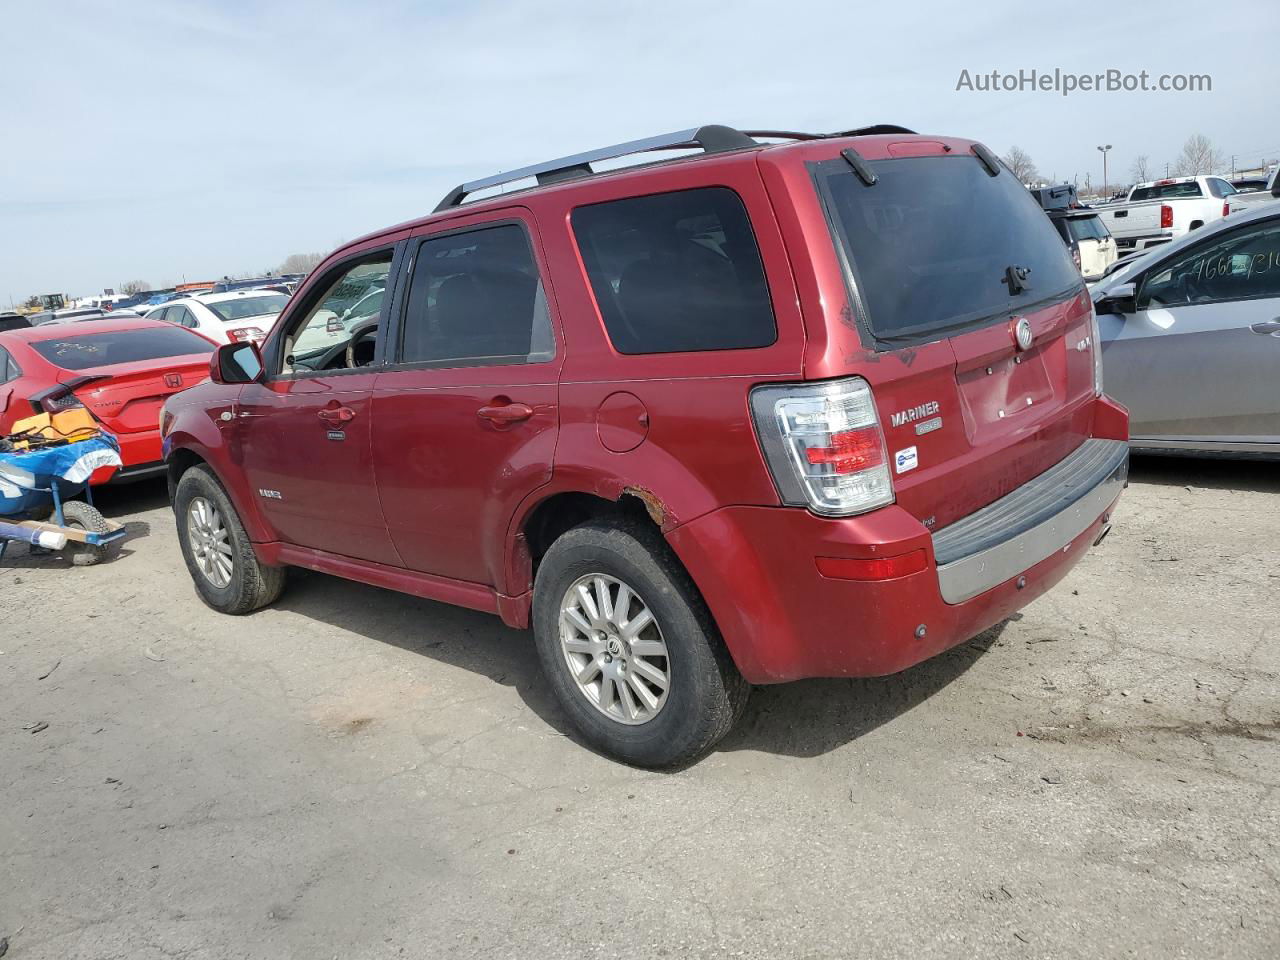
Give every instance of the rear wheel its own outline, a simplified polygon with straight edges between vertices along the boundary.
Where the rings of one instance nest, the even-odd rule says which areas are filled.
[[[226,493],[208,468],[197,465],[183,474],[176,487],[174,507],[181,550],[197,591],[206,604],[221,612],[236,615],[248,613],[277,599],[285,586],[285,568],[263,565],[258,561],[248,537]]]
[[[99,511],[87,502],[73,500],[62,503],[64,526],[92,533],[104,534],[110,531],[111,527]],[[118,548],[118,543],[95,545],[69,540],[63,552],[74,566],[85,566],[97,564],[108,558]]]
[[[731,727],[745,705],[749,688],[735,667],[695,586],[660,536],[642,524],[592,523],[569,530],[552,545],[539,566],[534,593],[534,632],[542,666],[559,701],[586,739],[600,750],[624,762],[647,767],[669,767],[688,763],[706,753]]]

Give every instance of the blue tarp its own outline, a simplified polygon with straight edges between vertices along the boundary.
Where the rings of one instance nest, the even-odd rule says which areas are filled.
[[[0,516],[13,516],[48,505],[51,501],[50,486],[58,481],[60,496],[72,496],[81,489],[95,470],[104,466],[122,466],[118,443],[112,435],[103,433],[79,442],[27,452],[11,453],[0,452]]]

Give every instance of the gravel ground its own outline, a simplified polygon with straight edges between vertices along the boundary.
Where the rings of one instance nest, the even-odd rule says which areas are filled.
[[[296,574],[281,602],[246,619],[220,617],[197,601],[180,556],[161,484],[108,491],[104,511],[129,523],[132,537],[117,562],[83,570],[17,550],[0,564],[0,925],[10,958],[102,958],[695,957],[1259,957],[1280,956],[1280,698],[1280,464],[1137,460],[1112,533],[1054,592],[970,643],[896,677],[865,681],[814,681],[757,690],[740,725],[706,761],[675,775],[629,770],[578,746],[540,679],[530,638],[482,615],[314,574]]]

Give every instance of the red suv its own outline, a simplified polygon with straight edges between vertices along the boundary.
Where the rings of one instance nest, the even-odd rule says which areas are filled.
[[[548,683],[589,743],[629,763],[661,767],[695,759],[730,729],[754,683],[895,673],[973,636],[1048,591],[1104,533],[1127,474],[1127,412],[1102,394],[1097,330],[1088,293],[1052,225],[1018,181],[984,145],[884,126],[825,136],[701,127],[537,165],[457,187],[431,215],[345,245],[310,274],[261,347],[242,342],[218,348],[207,383],[168,400],[161,424],[182,551],[202,599],[218,610],[242,615],[277,598],[292,565],[498,614],[509,626],[532,629]],[[600,172],[592,164],[672,148],[677,158]]]

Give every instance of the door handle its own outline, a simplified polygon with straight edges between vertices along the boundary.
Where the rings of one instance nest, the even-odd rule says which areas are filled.
[[[337,407],[328,407],[318,411],[319,418],[331,425],[338,425],[347,423],[354,419],[355,415],[354,411],[345,406],[339,406]]]
[[[1264,321],[1252,324],[1250,330],[1256,334],[1265,335],[1273,335],[1280,334],[1280,316],[1269,321]]]
[[[481,407],[478,411],[478,416],[500,425],[512,424],[529,419],[534,413],[533,408],[526,404],[517,402],[509,402],[499,403],[495,402]]]

